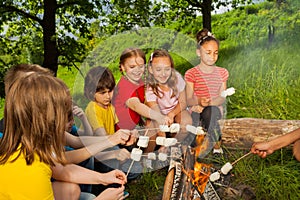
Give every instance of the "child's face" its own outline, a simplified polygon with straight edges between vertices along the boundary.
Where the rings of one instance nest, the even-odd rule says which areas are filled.
[[[71,132],[73,124],[75,123],[74,119],[70,120],[66,125],[66,130],[67,132]]]
[[[108,90],[110,89],[106,89],[95,93],[95,102],[100,106],[104,108],[106,108],[111,102],[112,97],[113,93],[113,91]]]
[[[154,57],[152,61],[150,68],[149,66],[149,71],[153,76],[158,83],[164,85],[162,84],[166,84],[172,72],[171,63],[170,59],[167,57]]]
[[[209,66],[214,66],[218,58],[218,51],[219,47],[217,43],[218,42],[212,41],[207,41],[209,42],[205,42],[200,48],[201,49],[197,49],[197,53],[200,57],[202,62],[206,65]]]
[[[135,56],[126,59],[124,64],[121,64],[121,69],[122,67],[123,73],[124,71],[127,77],[131,82],[138,83],[141,79],[145,70],[145,68],[144,59],[140,57],[133,57]]]

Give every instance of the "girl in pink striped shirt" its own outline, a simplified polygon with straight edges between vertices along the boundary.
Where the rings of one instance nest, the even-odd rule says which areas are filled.
[[[221,146],[221,131],[217,120],[221,119],[223,110],[222,105],[225,101],[225,98],[221,96],[221,93],[226,90],[226,83],[229,75],[228,71],[224,68],[219,67],[215,65],[218,58],[219,42],[206,28],[197,33],[197,48],[196,52],[200,59],[200,64],[186,71],[185,76],[186,84],[187,103],[192,114],[193,124],[195,126],[201,125],[208,133],[209,139],[214,149],[214,153],[223,153]]]

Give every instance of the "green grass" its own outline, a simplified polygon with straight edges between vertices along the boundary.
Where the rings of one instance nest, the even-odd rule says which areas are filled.
[[[73,87],[76,77],[76,76],[78,73],[78,71],[76,69],[72,68],[63,67],[59,67],[57,74],[57,77],[63,80],[70,89],[71,93],[73,91]]]
[[[151,172],[145,173],[144,172],[140,180],[135,181],[131,182],[126,185],[126,189],[130,194],[129,198],[126,199],[131,200],[146,200],[153,199],[157,200],[161,199],[161,198],[163,191],[163,187],[166,175],[167,175],[167,168],[164,168],[159,170]]]
[[[265,159],[262,159],[256,156],[252,156],[243,160],[238,163],[233,171],[236,177],[236,185],[243,184],[249,185],[254,189],[256,196],[258,200],[269,199],[288,199],[293,200],[300,199],[299,187],[300,177],[299,166],[300,168],[300,162],[296,161],[293,157],[291,148],[285,148],[278,151],[269,156]]]

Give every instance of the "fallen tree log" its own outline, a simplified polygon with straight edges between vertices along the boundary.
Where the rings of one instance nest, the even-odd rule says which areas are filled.
[[[234,119],[225,119],[218,121],[221,127],[222,133],[222,143],[227,146],[238,147],[242,147],[249,148],[255,142],[262,141],[266,141],[279,136],[287,133],[300,127],[300,120],[276,120],[270,119],[248,118],[238,118]]]

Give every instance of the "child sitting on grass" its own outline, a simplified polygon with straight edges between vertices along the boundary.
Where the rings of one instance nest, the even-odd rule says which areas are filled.
[[[223,103],[225,102],[225,98],[221,93],[226,90],[227,85],[227,81],[229,74],[227,69],[216,66],[216,62],[218,58],[219,46],[219,42],[207,29],[203,29],[197,33],[197,48],[196,52],[200,59],[200,64],[186,71],[185,78],[187,85],[186,89],[187,101],[192,117],[194,126],[202,126],[208,132],[209,142],[212,149],[213,147],[213,153],[223,153],[221,146],[221,130],[218,122],[222,117]]]
[[[118,121],[118,118],[115,112],[114,106],[111,103],[113,92],[115,85],[115,80],[113,75],[111,71],[107,68],[99,66],[89,70],[85,78],[84,91],[85,96],[90,100],[85,110],[86,115],[94,133],[94,135],[102,135],[102,136],[114,134],[115,132],[115,125]],[[128,169],[131,161],[130,158],[130,152],[125,148],[120,148],[119,146],[115,146],[103,152],[96,155],[95,169],[96,171],[105,172],[110,171],[113,169],[122,169],[125,173]],[[133,173],[129,173],[128,180],[137,178],[142,171],[142,167],[136,161],[132,169]],[[95,187],[94,193],[98,193],[103,189]]]

